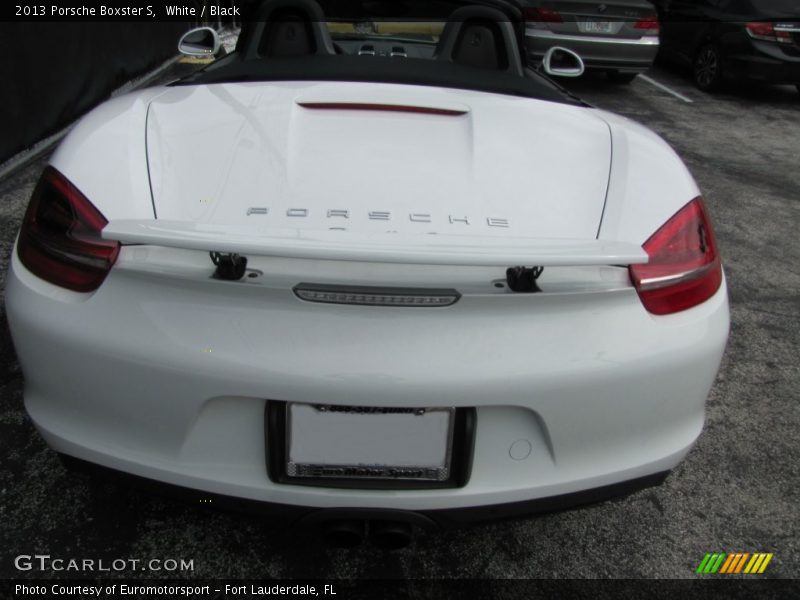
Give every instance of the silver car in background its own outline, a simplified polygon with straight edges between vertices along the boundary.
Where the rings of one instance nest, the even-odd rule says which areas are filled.
[[[525,32],[526,51],[532,64],[540,63],[548,49],[554,46],[567,47],[580,55],[588,69],[606,71],[611,80],[620,83],[629,83],[640,73],[645,71],[652,65],[659,47],[659,24],[656,10],[651,2],[644,0],[610,0],[606,2],[589,0],[527,0],[524,14],[526,23]]]

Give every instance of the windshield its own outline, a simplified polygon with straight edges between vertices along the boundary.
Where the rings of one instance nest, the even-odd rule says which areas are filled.
[[[342,39],[365,38],[405,40],[421,43],[435,44],[439,41],[446,22],[422,22],[360,21],[358,22],[327,22],[326,25],[330,34],[333,39]]]

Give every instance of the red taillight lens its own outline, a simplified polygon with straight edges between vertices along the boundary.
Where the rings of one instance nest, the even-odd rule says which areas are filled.
[[[634,28],[642,30],[648,30],[654,33],[658,33],[660,28],[658,19],[656,15],[653,15],[640,20],[634,23]]]
[[[535,22],[558,23],[562,23],[563,21],[560,13],[556,10],[545,8],[527,8],[523,10],[523,14],[525,21]]]
[[[750,22],[745,25],[746,30],[750,36],[755,39],[772,42],[793,43],[793,39],[791,33],[785,30],[775,28],[772,22]]]
[[[32,273],[53,284],[79,292],[89,292],[98,288],[115,262],[119,252],[120,243],[101,239],[100,233],[107,221],[79,190],[54,168],[47,166],[35,189],[22,224],[18,244],[18,254],[21,261]]]
[[[688,309],[707,300],[719,289],[722,279],[721,264],[709,218],[701,199],[697,197],[678,212],[647,240],[643,247],[650,258],[648,264],[630,266],[631,278],[645,308],[653,314],[664,315]]]

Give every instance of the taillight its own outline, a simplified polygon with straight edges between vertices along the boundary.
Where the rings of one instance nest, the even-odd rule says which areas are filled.
[[[649,256],[649,263],[629,266],[631,278],[645,308],[653,314],[664,315],[688,309],[707,300],[719,289],[722,279],[721,263],[710,222],[701,198],[695,198],[672,217],[644,243],[643,247]]]
[[[525,8],[523,11],[524,20],[531,22],[558,23],[562,23],[563,21],[561,14],[556,10],[545,8]]]
[[[756,39],[764,41],[787,43],[792,44],[793,40],[791,32],[783,29],[776,29],[772,22],[750,22],[745,25],[746,30],[750,37]]]
[[[46,167],[35,189],[23,221],[18,242],[18,254],[21,261],[32,273],[53,284],[79,292],[89,292],[98,288],[117,259],[120,244],[114,241],[102,240],[100,232],[108,222],[103,216],[75,186],[53,167]]]
[[[646,30],[654,34],[658,33],[660,28],[658,18],[655,14],[639,20],[634,23],[634,28],[640,30]]]

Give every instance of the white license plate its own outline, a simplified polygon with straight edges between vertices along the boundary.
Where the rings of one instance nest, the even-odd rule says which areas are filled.
[[[616,33],[615,31],[614,22],[606,21],[578,21],[577,23],[579,31],[583,33],[594,33],[605,34]]]
[[[388,408],[288,403],[286,417],[287,475],[291,477],[347,479],[392,479],[434,481],[447,481],[450,472],[455,408]]]

